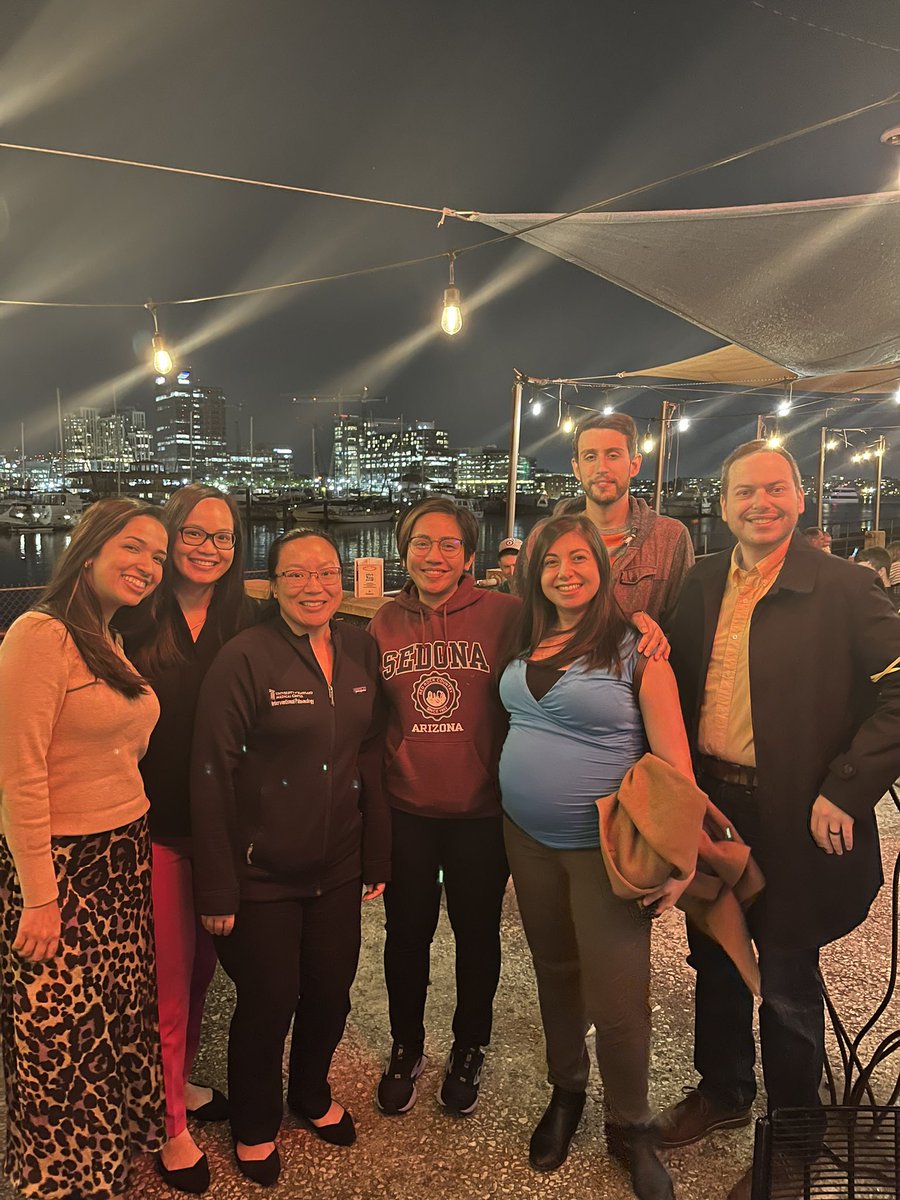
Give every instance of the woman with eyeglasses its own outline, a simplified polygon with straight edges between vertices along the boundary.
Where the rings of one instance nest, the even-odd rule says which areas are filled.
[[[165,578],[153,599],[134,610],[122,610],[117,619],[129,655],[151,685],[160,703],[160,718],[140,767],[150,807],[153,866],[152,879],[160,1028],[165,1083],[167,1141],[157,1160],[157,1170],[170,1186],[197,1195],[209,1185],[209,1163],[188,1129],[187,1120],[212,1121],[228,1119],[227,1101],[220,1091],[188,1081],[199,1044],[205,997],[216,966],[215,948],[196,914],[193,892],[193,851],[189,797],[190,754],[198,692],[206,672],[222,645],[254,620],[253,605],[243,590],[242,525],[233,499],[213,487],[193,483],[174,492],[162,514],[168,532],[169,558]]]
[[[399,522],[396,541],[410,579],[400,594],[381,608],[369,626],[381,653],[381,673],[390,711],[385,764],[393,833],[392,878],[385,893],[386,935],[384,958],[392,1037],[391,1053],[376,1092],[377,1105],[386,1116],[409,1112],[416,1100],[416,1081],[426,1064],[424,1014],[429,979],[430,946],[437,925],[443,888],[455,938],[457,1001],[452,1026],[452,1041],[437,1099],[446,1109],[460,1115],[472,1113],[478,1101],[484,1051],[491,1038],[493,1000],[500,974],[500,910],[509,873],[503,843],[497,767],[507,724],[498,689],[502,642],[520,604],[515,597],[475,588],[470,572],[479,531],[473,514],[438,496],[416,505]]]
[[[256,1184],[273,1185],[281,1170],[276,1140],[282,1117],[282,1064],[285,1036],[294,1017],[287,1096],[289,1107],[311,1134],[333,1146],[351,1146],[356,1136],[352,1115],[332,1097],[328,1076],[334,1052],[343,1034],[360,947],[360,900],[380,896],[389,872],[389,816],[382,794],[382,742],[376,644],[362,628],[333,620],[342,599],[341,565],[336,545],[324,533],[300,528],[273,541],[268,560],[273,613],[269,619],[239,635],[221,651],[206,677],[200,696],[193,754],[192,797],[198,904],[225,970],[235,983],[237,999],[229,1036],[228,1067],[231,1124],[238,1170]]]

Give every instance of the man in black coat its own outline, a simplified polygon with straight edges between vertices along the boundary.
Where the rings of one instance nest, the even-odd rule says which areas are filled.
[[[818,950],[862,923],[883,880],[874,807],[900,772],[900,619],[872,574],[815,549],[795,530],[804,502],[798,466],[790,454],[759,441],[741,445],[722,466],[722,514],[738,543],[735,549],[703,560],[689,572],[667,631],[699,783],[749,844],[765,875],[767,887],[748,913],[761,967],[760,1043],[769,1108],[816,1106],[824,1059],[824,1018]],[[755,1093],[752,997],[726,954],[689,924],[690,964],[697,970],[694,1061],[701,1083],[659,1117],[663,1146],[687,1145],[714,1130],[748,1124]],[[730,1200],[751,1196],[749,1171],[730,1194]]]

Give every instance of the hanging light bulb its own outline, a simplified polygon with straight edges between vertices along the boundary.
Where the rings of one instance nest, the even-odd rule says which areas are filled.
[[[571,434],[574,429],[574,421],[571,416],[567,414],[561,425],[562,432],[566,434]]]
[[[779,434],[775,433],[768,437],[767,444],[770,449],[778,449],[782,447],[783,443],[783,439]]]
[[[642,452],[646,454],[652,453],[655,448],[655,441],[653,437],[648,431],[643,440],[641,446]]]
[[[790,400],[785,400],[780,402],[777,409],[777,415],[783,417],[788,415],[791,411],[792,405]]]
[[[826,441],[826,449],[832,451],[838,448],[839,443],[837,439],[832,438]]]
[[[677,424],[677,432],[682,433],[687,431],[690,427],[690,419],[682,415]]]
[[[899,386],[894,395],[893,399],[896,404],[900,405],[900,388]]]
[[[538,399],[534,399],[531,405],[531,414],[536,417],[541,415],[543,408],[543,403]]]
[[[609,405],[605,405],[602,410],[602,416],[611,416],[614,411],[613,406]]]
[[[172,371],[174,366],[174,362],[172,357],[165,345],[161,335],[155,334],[152,339],[153,357],[153,362],[154,370],[161,376],[168,376]]]
[[[443,306],[441,316],[441,329],[450,336],[454,336],[461,330],[463,323],[460,292],[455,285],[454,266],[454,255],[451,253],[449,261],[449,285],[443,292]]]
[[[149,302],[145,306],[152,316],[154,327],[154,332],[151,340],[153,368],[157,375],[165,377],[172,373],[175,365],[173,356],[167,348],[164,340],[159,331],[156,306]]]

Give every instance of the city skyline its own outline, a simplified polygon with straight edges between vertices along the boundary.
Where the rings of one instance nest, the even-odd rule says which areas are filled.
[[[516,241],[458,257],[455,279],[462,295],[463,330],[451,340],[437,328],[448,260],[291,289],[280,286],[468,248],[485,239],[485,226],[440,214],[444,206],[493,212],[562,212],[619,195],[870,103],[894,91],[900,12],[875,0],[794,0],[790,15],[765,2],[623,0],[551,11],[534,0],[497,0],[472,22],[463,10],[394,0],[385,8],[363,5],[260,6],[251,20],[240,0],[161,0],[149,7],[107,1],[38,0],[5,13],[4,135],[11,143],[97,154],[423,206],[405,210],[9,150],[0,153],[0,253],[4,298],[67,304],[134,304],[133,309],[0,309],[0,444],[13,445],[26,413],[31,445],[48,445],[56,424],[55,388],[62,388],[66,411],[107,405],[115,390],[121,408],[147,409],[154,385],[147,358],[153,323],[144,306],[153,296],[162,333],[177,359],[254,414],[257,439],[309,453],[312,413],[292,407],[293,394],[387,394],[393,415],[438,420],[457,446],[506,442],[513,369],[550,378],[606,375],[685,357],[717,345],[717,338],[594,276]],[[853,195],[896,187],[897,152],[879,141],[897,110],[882,109],[722,167],[668,182],[615,208],[686,209]],[[689,469],[708,471],[747,433],[748,422],[729,414],[757,402],[682,391],[709,416],[711,435],[682,441]],[[565,449],[547,418],[527,422],[523,451],[565,465]],[[620,385],[613,398],[645,425],[658,412],[659,394]],[[277,289],[224,302],[167,306],[164,300],[217,295],[259,286]],[[808,415],[792,418],[801,459],[815,453],[815,431],[799,432]],[[734,288],[750,286],[736,269]]]
[[[185,371],[170,379],[157,378],[155,428],[148,428],[145,411],[130,409],[103,414],[93,409],[59,417],[64,448],[28,457],[0,453],[0,484],[13,491],[22,486],[38,492],[67,486],[89,498],[122,492],[160,503],[176,488],[188,482],[207,482],[235,493],[248,490],[275,498],[296,493],[342,496],[366,495],[398,500],[431,492],[474,497],[499,503],[506,500],[509,472],[509,448],[495,445],[452,447],[448,432],[431,420],[412,421],[336,411],[333,420],[333,446],[328,467],[314,475],[304,471],[289,448],[258,444],[243,450],[239,433],[230,447],[225,433],[224,412],[228,406],[223,388],[198,386]],[[561,471],[522,453],[517,462],[517,492],[520,498],[558,498],[578,493],[578,485],[570,469]],[[875,493],[875,483],[863,471],[880,456],[878,448],[855,454],[848,470],[825,470],[826,491],[837,484],[852,487],[863,501]],[[664,495],[681,497],[683,488],[709,498],[718,494],[718,477],[677,470],[671,459],[663,477]],[[636,494],[653,497],[656,473],[645,466],[631,487]],[[882,473],[882,498],[900,496],[900,480]],[[817,478],[807,471],[803,483],[808,495],[817,494]]]

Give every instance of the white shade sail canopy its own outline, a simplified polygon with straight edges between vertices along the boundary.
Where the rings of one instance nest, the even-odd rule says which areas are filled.
[[[771,385],[794,383],[798,378],[794,373],[741,347],[729,345],[698,355],[667,364],[616,373],[619,378],[646,377],[703,383],[715,383],[765,388]],[[892,392],[900,380],[900,361],[887,366],[804,379],[793,390],[794,395],[809,393],[843,395]]]
[[[699,210],[579,214],[520,235],[523,240],[590,271],[787,370],[797,377],[813,377],[890,366],[900,359],[900,191],[861,196],[783,204]],[[498,230],[517,234],[554,214],[478,214],[473,219]]]

